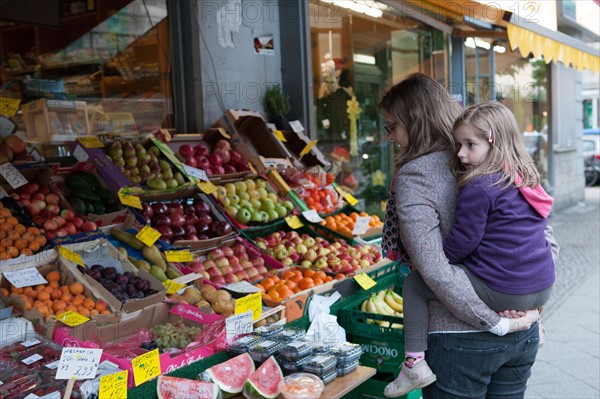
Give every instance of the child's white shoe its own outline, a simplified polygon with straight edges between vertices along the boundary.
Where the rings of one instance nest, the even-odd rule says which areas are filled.
[[[411,391],[427,386],[436,381],[436,376],[429,367],[425,360],[417,362],[412,368],[405,366],[407,365],[403,361],[400,373],[396,379],[385,387],[384,395],[389,398],[395,398],[405,395]]]

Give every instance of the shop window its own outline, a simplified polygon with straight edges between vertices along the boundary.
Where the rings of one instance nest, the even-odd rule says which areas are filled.
[[[508,52],[496,55],[496,98],[509,108],[513,112],[520,127],[525,145],[541,176],[543,184],[548,184],[548,160],[550,125],[549,81],[548,76],[549,68],[544,59],[524,58],[517,52]]]
[[[414,72],[420,72],[430,75],[447,86],[448,58],[445,35],[403,14],[398,10],[377,1],[334,2],[318,0],[310,2],[310,12],[314,98],[319,146],[331,159],[338,169],[337,182],[353,193],[361,201],[358,206],[369,212],[383,216],[382,205],[387,198],[390,184],[395,172],[394,159],[396,150],[385,133],[383,116],[377,106],[386,88]],[[354,98],[360,112],[354,113],[357,108],[349,110],[348,102]],[[350,3],[362,5],[351,10],[344,5]]]
[[[58,115],[49,126],[34,115],[26,127],[27,115],[21,115],[20,125],[29,137],[50,142],[56,135],[148,132],[172,125],[170,67],[166,0],[64,0],[59,1],[39,2],[39,7],[60,7],[60,21],[57,27],[43,27],[15,21],[0,23],[1,91],[0,96],[19,99],[25,104],[41,100],[60,100],[67,105],[73,100],[85,105],[87,123]],[[39,134],[44,128],[46,134]]]

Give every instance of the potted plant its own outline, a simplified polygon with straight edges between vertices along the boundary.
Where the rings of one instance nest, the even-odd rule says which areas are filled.
[[[287,120],[287,115],[291,108],[289,101],[289,97],[283,93],[279,85],[275,85],[267,89],[263,97],[263,106],[271,122],[274,123],[278,130],[289,130],[289,124]]]

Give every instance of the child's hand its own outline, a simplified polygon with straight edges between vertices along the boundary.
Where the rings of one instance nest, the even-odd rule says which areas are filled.
[[[511,310],[505,310],[497,313],[502,317],[513,318],[519,318],[525,316],[526,312],[525,311]]]

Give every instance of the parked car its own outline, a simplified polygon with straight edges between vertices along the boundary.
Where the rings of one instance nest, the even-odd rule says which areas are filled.
[[[583,132],[583,136],[582,141],[583,145],[584,171],[586,186],[593,186],[600,182],[600,128],[594,129],[585,129]]]

